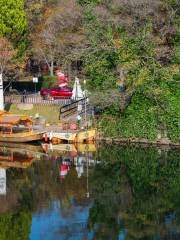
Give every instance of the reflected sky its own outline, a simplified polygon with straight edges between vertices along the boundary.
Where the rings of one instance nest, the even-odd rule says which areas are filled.
[[[64,210],[69,212],[65,217],[63,215],[59,201],[52,201],[50,209],[43,208],[37,213],[33,214],[31,230],[30,239],[45,239],[49,240],[58,239],[78,239],[76,240],[85,239],[93,239],[93,232],[89,232],[87,228],[88,219],[89,215],[89,209],[91,204],[85,207],[75,205],[73,200],[71,200],[71,207]]]

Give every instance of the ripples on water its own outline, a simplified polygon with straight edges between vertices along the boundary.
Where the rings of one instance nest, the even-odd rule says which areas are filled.
[[[54,146],[48,145],[39,146],[23,145],[0,145],[0,240],[24,240],[28,239],[35,240],[43,239],[47,240],[66,239],[100,239],[121,240],[130,239],[163,240],[180,239],[180,189],[179,185],[180,175],[180,163],[179,150],[115,146],[107,145],[99,147],[97,151],[94,145],[83,145],[79,146],[67,145]]]

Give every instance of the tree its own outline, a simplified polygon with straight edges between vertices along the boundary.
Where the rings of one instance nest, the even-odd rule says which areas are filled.
[[[81,22],[81,11],[80,7],[75,0],[68,0],[67,2],[61,1],[57,5],[48,7],[44,12],[41,23],[37,27],[36,33],[31,34],[33,42],[33,47],[35,55],[40,59],[46,62],[49,69],[51,75],[53,75],[55,62],[62,64],[65,56],[65,52],[69,49],[71,49],[73,44],[78,40],[74,36],[74,32],[78,32],[77,31]]]
[[[0,37],[0,74],[3,74],[5,70],[7,67],[8,62],[10,61],[14,54],[14,50],[12,45],[7,39],[2,37],[1,39]]]
[[[4,109],[3,96],[3,75],[6,69],[9,62],[13,56],[14,54],[14,50],[12,45],[7,39],[2,37],[1,39],[0,37],[0,110],[2,110]]]
[[[24,9],[24,0],[11,0],[5,1],[7,0],[1,0],[0,3],[0,36],[6,37],[10,40],[11,40],[15,48],[18,47],[19,53],[21,56],[25,49],[26,41],[26,32],[27,26],[26,15]]]

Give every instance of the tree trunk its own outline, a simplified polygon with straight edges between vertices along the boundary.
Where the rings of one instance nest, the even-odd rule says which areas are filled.
[[[126,108],[127,108],[130,103],[134,93],[134,91],[127,91],[120,93],[120,111],[123,112],[124,112]]]
[[[50,75],[53,76],[54,76],[54,63],[55,62],[51,61],[50,66]]]

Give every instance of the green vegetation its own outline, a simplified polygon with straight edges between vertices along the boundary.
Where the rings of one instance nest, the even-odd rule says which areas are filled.
[[[5,37],[9,39],[14,45],[14,47],[18,49],[18,56],[22,56],[24,53],[26,48],[27,40],[27,23],[26,16],[24,8],[24,2],[23,0],[19,0],[13,1],[15,0],[11,0],[5,1],[7,0],[1,0],[0,3],[0,37]]]
[[[53,76],[57,68],[65,70],[71,77],[78,73],[73,68],[77,62],[82,63],[80,75],[82,79],[87,79],[87,85],[91,93],[91,101],[102,108],[103,112],[98,125],[105,136],[112,136],[130,138],[138,137],[153,140],[167,137],[173,141],[179,142],[180,118],[179,95],[180,91],[179,82],[180,77],[179,70],[179,55],[180,45],[179,22],[179,4],[177,0],[140,0],[136,1],[112,0],[74,0],[60,1],[52,0],[44,1],[20,0],[16,1],[12,0],[8,1],[3,0],[0,4],[0,36],[4,37],[11,41],[18,53],[16,59],[22,56],[35,60],[37,69],[38,63],[45,64],[51,77],[42,76],[41,87],[46,88],[54,86],[56,80]],[[27,58],[21,58],[21,64],[18,74],[14,65],[15,73],[23,76]]]
[[[33,108],[30,110],[20,110],[17,105],[18,104],[11,104],[10,106],[6,106],[9,108],[7,110],[11,113],[15,114],[26,115],[33,116],[31,117],[35,118],[37,114],[38,114],[40,118],[45,120],[46,123],[57,124],[59,120],[59,106],[55,105],[54,106],[40,105],[34,104]]]
[[[89,47],[84,58],[85,66],[84,70],[89,78],[89,87],[93,92],[98,90],[97,99],[93,99],[96,105],[100,105],[104,112],[103,116],[101,116],[98,125],[105,136],[112,136],[130,138],[138,137],[153,140],[167,137],[173,141],[179,141],[180,137],[180,111],[179,100],[180,92],[179,81],[180,77],[178,64],[177,49],[180,45],[177,24],[178,14],[176,11],[176,2],[167,1],[167,2],[158,1],[156,10],[161,17],[162,13],[160,7],[164,8],[165,14],[164,25],[169,21],[169,11],[173,11],[173,16],[170,25],[174,32],[170,34],[170,28],[168,28],[166,36],[162,36],[161,29],[158,30],[160,34],[156,32],[159,27],[154,16],[147,15],[145,20],[144,12],[137,12],[138,6],[145,9],[137,4],[133,6],[129,6],[132,16],[122,10],[118,14],[119,20],[114,21],[115,15],[112,9],[113,3],[105,4],[105,1],[101,1],[101,4],[88,10],[86,14],[87,34],[89,38]],[[132,23],[131,27],[126,23],[120,23],[121,17],[128,18]],[[119,93],[114,93],[112,89],[119,89]],[[149,11],[154,10],[153,6],[149,7]],[[137,21],[133,18],[134,13]],[[114,102],[110,99],[115,98]]]
[[[117,116],[109,116],[108,112],[104,114],[102,118],[99,121],[99,127],[104,133],[107,136],[131,138],[136,137],[149,139],[154,141],[157,137],[159,133],[161,137],[167,137],[173,141],[178,141],[180,138],[180,108],[179,103],[180,89],[176,83],[170,82],[163,82],[158,81],[158,83],[155,88],[147,86],[145,90],[144,86],[137,92],[133,96],[130,104],[125,111]]]
[[[57,87],[57,77],[49,76],[43,76],[39,79],[40,85],[41,83],[41,88],[44,89],[52,88],[53,87]]]

